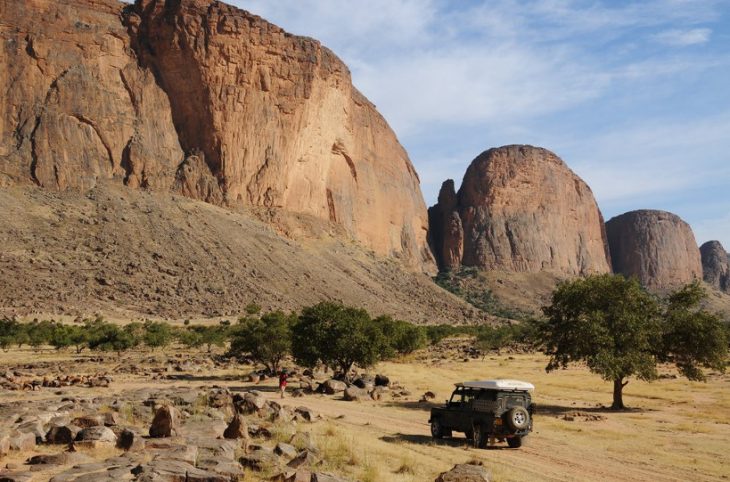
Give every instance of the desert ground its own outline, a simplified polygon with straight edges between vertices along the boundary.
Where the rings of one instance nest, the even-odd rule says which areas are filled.
[[[36,373],[107,373],[113,379],[108,387],[39,388],[31,391],[0,390],[0,410],[5,418],[13,410],[68,400],[97,400],[97,412],[117,410],[108,400],[132,400],[135,393],[149,398],[209,392],[226,388],[233,394],[254,390],[288,408],[306,407],[321,417],[314,423],[298,423],[293,431],[309,433],[319,455],[318,469],[359,481],[429,481],[456,464],[476,460],[484,463],[496,481],[553,480],[638,480],[643,481],[728,480],[730,462],[730,375],[711,374],[707,383],[691,382],[676,377],[671,368],[663,368],[661,378],[651,383],[632,380],[625,389],[625,401],[632,409],[616,413],[605,408],[611,398],[610,385],[581,366],[551,373],[543,371],[547,360],[539,354],[493,353],[478,357],[466,356],[451,339],[450,348],[431,347],[400,360],[378,364],[367,372],[387,375],[395,389],[377,401],[344,401],[342,395],[311,394],[279,400],[274,378],[254,383],[246,379],[257,367],[251,365],[211,362],[208,353],[179,350],[125,352],[123,356],[68,352],[15,350],[0,353],[0,372],[14,369],[30,379]],[[537,406],[534,431],[521,449],[509,449],[503,443],[486,450],[473,449],[460,433],[441,441],[432,441],[428,424],[429,408],[449,397],[454,382],[490,378],[514,378],[530,381],[537,387],[532,396]],[[24,462],[33,455],[60,453],[62,445],[39,445],[31,450],[11,451],[0,459],[0,466],[32,474],[31,480],[48,480],[69,466],[28,467]],[[152,419],[152,410],[140,404],[137,408],[119,410],[121,422],[144,432]],[[188,431],[201,429],[209,419],[211,426],[225,427],[221,408],[216,417],[188,408]],[[279,422],[272,423],[269,436],[250,443],[273,447],[293,434]],[[124,451],[113,447],[81,448],[77,450],[94,460],[116,460]],[[245,470],[241,480],[269,480],[273,472]],[[437,394],[434,401],[418,401],[427,390]],[[90,415],[81,404],[71,415]],[[296,375],[288,386],[290,391],[299,387]],[[149,449],[142,457],[151,457]]]

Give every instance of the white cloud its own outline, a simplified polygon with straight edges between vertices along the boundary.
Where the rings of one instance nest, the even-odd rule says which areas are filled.
[[[672,29],[663,31],[651,36],[655,41],[670,46],[682,47],[707,43],[710,39],[712,30],[708,28],[695,28],[690,30]]]

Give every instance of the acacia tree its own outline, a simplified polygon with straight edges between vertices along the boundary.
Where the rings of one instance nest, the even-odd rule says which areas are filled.
[[[281,362],[285,356],[291,353],[292,337],[291,329],[297,319],[296,312],[288,315],[281,311],[264,314],[261,318],[248,317],[240,319],[238,326],[233,329],[229,353],[236,355],[244,353],[250,354],[253,359],[265,365],[270,372],[277,373]]]
[[[292,330],[293,334],[292,350],[296,361],[305,366],[313,367],[319,362],[331,367],[336,367],[346,376],[354,363],[362,367],[370,366],[380,361],[387,352],[387,344],[382,331],[365,310],[348,307],[338,303],[323,302],[314,306],[304,308]]]
[[[621,275],[602,274],[563,283],[553,293],[551,305],[542,309],[547,318],[541,326],[544,337],[543,350],[550,358],[546,371],[567,367],[569,363],[583,361],[591,371],[614,383],[612,409],[624,409],[623,390],[630,376],[649,381],[657,378],[657,363],[662,360],[675,361],[682,374],[698,380],[699,366],[710,367],[723,370],[728,348],[719,318],[696,308],[701,296],[695,288],[687,287],[671,296],[667,308],[663,311],[656,298],[643,289],[636,278],[627,279]],[[717,341],[708,340],[707,331],[717,337]],[[687,330],[685,326],[697,326],[699,330]]]

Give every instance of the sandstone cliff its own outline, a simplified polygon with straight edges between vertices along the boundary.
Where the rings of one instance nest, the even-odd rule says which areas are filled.
[[[730,293],[730,256],[719,241],[708,241],[701,246],[700,250],[703,273],[703,277],[706,282],[718,290],[725,292]]]
[[[432,245],[441,269],[452,269],[460,265],[473,266],[485,269],[518,272],[537,272],[545,270],[571,275],[610,271],[603,219],[590,188],[554,154],[542,148],[516,145],[487,150],[476,158],[468,168],[458,194],[453,193],[453,181],[444,182],[438,204],[429,209]]]
[[[643,285],[652,289],[664,289],[675,288],[702,277],[702,267],[699,250],[693,233],[689,225],[677,216],[669,212],[650,210],[639,210],[626,213],[613,218],[606,223],[609,244],[614,271],[629,276],[637,276]]]
[[[426,241],[427,215],[417,176],[404,149],[375,107],[353,87],[347,67],[331,52],[312,39],[293,36],[254,15],[213,0],[138,0],[134,7],[110,0],[2,0],[0,80],[5,87],[0,93],[0,186],[29,183],[56,190],[89,190],[101,179],[114,179],[133,188],[175,190],[187,196],[217,204],[261,206],[312,215],[344,227],[349,236],[382,255],[399,257],[411,267],[428,269],[431,260]]]

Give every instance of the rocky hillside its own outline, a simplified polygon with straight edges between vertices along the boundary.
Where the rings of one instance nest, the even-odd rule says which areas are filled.
[[[293,36],[254,15],[213,0],[138,0],[133,6],[112,0],[39,0],[24,2],[2,1],[0,83],[7,87],[0,91],[0,186],[35,185],[54,190],[88,191],[104,180],[156,191],[172,191],[217,205],[261,207],[308,215],[339,225],[345,235],[381,255],[396,257],[412,269],[430,269],[432,261],[426,242],[427,215],[417,176],[404,149],[375,107],[353,87],[347,67],[330,51],[312,39]]]
[[[530,146],[515,145],[487,150],[475,159],[468,168],[458,193],[454,192],[454,182],[448,179],[442,186],[438,203],[429,210],[431,242],[441,270],[455,269],[462,265],[488,270],[535,273],[547,271],[568,275],[576,275],[611,271],[602,215],[588,185],[571,171],[559,157],[547,150]]]
[[[241,314],[249,303],[257,303],[266,311],[296,309],[325,300],[337,300],[367,309],[374,314],[388,314],[417,323],[463,323],[485,321],[485,316],[465,302],[435,285],[428,276],[403,270],[399,262],[382,258],[354,243],[343,241],[342,227],[310,215],[287,215],[263,209],[227,209],[187,198],[126,188],[112,181],[102,181],[86,194],[14,187],[0,190],[0,316],[17,314],[27,318],[49,315],[92,316],[96,313],[122,320],[143,317],[177,319],[228,318]],[[321,232],[318,238],[302,237],[303,232]]]
[[[714,288],[730,294],[730,256],[719,241],[708,241],[701,246],[700,249],[704,280]]]
[[[643,285],[656,289],[674,288],[697,279],[702,279],[702,265],[699,251],[691,227],[676,215],[664,211],[648,210],[639,210],[626,213],[607,221],[606,226],[614,271],[629,276],[637,276]]]

